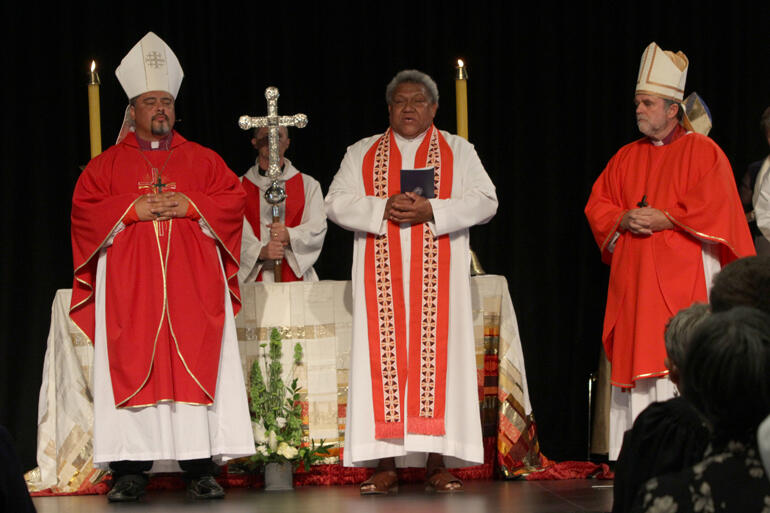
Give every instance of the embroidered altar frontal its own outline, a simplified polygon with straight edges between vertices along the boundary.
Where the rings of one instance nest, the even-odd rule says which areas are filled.
[[[278,328],[284,338],[283,365],[288,379],[292,365],[293,345],[300,342],[304,353],[303,364],[296,369],[296,376],[302,388],[304,443],[324,441],[332,447],[330,456],[323,463],[338,464],[343,449],[352,327],[352,298],[350,282],[322,281],[283,283],[252,283],[241,287],[243,309],[236,319],[240,354],[245,376],[260,352],[260,344],[267,343],[272,327]],[[486,275],[471,278],[471,286],[479,398],[485,447],[490,440],[498,452],[490,451],[483,467],[483,477],[491,478],[495,467],[503,477],[515,477],[543,467],[548,461],[540,452],[528,391],[524,362],[515,314],[505,278],[500,276]],[[69,290],[59,290],[55,299],[43,373],[38,430],[37,468],[26,475],[30,491],[48,490],[52,493],[82,493],[103,479],[104,472],[94,470],[92,464],[93,407],[90,390],[93,348],[68,318],[67,311],[71,295]]]

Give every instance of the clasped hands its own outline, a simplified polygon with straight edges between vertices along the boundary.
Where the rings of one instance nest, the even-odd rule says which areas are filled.
[[[165,221],[174,218],[184,218],[187,214],[189,206],[189,202],[184,195],[173,192],[164,192],[155,194],[146,194],[140,197],[134,204],[138,219],[141,221]]]
[[[671,229],[675,226],[662,211],[651,207],[642,207],[627,211],[623,217],[620,224],[621,228],[637,235],[650,235],[655,232],[667,229]]]
[[[270,236],[270,240],[260,249],[259,260],[281,260],[285,254],[285,248],[289,246],[290,242],[290,237],[288,231],[283,223],[279,222],[275,222],[268,224]]]
[[[425,198],[412,192],[405,192],[407,193],[396,194],[388,198],[383,216],[383,219],[399,223],[417,224],[433,220],[432,204]]]

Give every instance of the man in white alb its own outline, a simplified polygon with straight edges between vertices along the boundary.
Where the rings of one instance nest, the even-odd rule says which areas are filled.
[[[344,453],[345,466],[378,466],[373,476],[361,485],[361,494],[387,494],[397,490],[396,466],[426,466],[427,490],[449,492],[462,490],[462,483],[445,468],[484,462],[479,413],[469,274],[469,227],[489,221],[498,208],[495,190],[472,145],[462,138],[438,130],[432,123],[439,104],[436,84],[428,75],[412,69],[399,72],[386,88],[390,127],[384,134],[366,138],[349,147],[325,199],[328,217],[337,224],[354,232],[354,252],[352,273],[354,305],[353,341]],[[409,170],[432,169],[433,178],[424,196],[401,190],[401,177],[410,181]]]
[[[298,171],[284,155],[290,144],[287,127],[280,127],[279,152],[281,174],[279,181],[288,195],[280,207],[282,221],[273,223],[272,207],[263,196],[271,181],[266,175],[269,164],[268,127],[254,128],[254,136],[251,141],[258,153],[255,165],[250,168],[240,180],[247,195],[245,208],[239,277],[241,284],[256,281],[274,282],[274,262],[281,261],[281,281],[318,281],[313,265],[321,252],[327,228],[321,188],[317,180],[306,174]]]

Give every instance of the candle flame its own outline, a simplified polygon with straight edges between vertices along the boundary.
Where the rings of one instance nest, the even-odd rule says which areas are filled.
[[[464,65],[464,63],[462,59],[458,59],[457,62],[459,67],[462,68]]]
[[[92,60],[90,71],[93,72],[95,71],[95,61]]]

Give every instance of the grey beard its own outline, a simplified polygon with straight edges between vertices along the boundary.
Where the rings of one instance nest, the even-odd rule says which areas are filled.
[[[153,124],[151,127],[151,133],[156,136],[164,136],[168,134],[171,130],[169,123],[160,123],[157,127]]]

